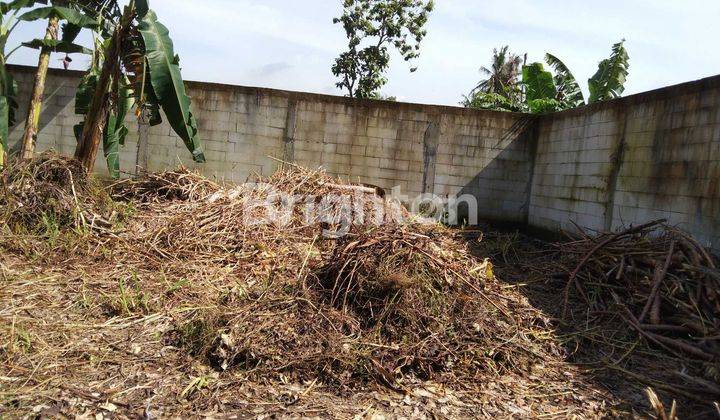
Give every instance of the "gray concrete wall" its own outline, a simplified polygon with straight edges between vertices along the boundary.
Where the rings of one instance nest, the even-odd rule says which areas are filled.
[[[187,82],[207,160],[206,164],[194,165],[182,142],[166,123],[150,128],[146,156],[142,152],[138,160],[138,122],[132,114],[126,121],[131,131],[121,152],[121,170],[131,172],[146,158],[148,169],[154,171],[176,166],[181,163],[221,180],[244,182],[252,173],[269,174],[276,170],[280,159],[311,168],[323,167],[330,175],[387,188],[400,187],[402,192],[412,197],[424,192],[442,195],[472,193],[480,197],[480,217],[519,221],[527,219],[527,204],[524,198],[532,167],[527,138],[530,118],[524,115],[449,107],[378,101],[364,101],[334,96],[195,82]],[[76,145],[72,127],[81,119],[74,114],[74,93],[81,73],[52,70],[46,86],[47,101],[42,115],[38,151],[51,149],[71,155]],[[20,86],[19,100],[27,101],[32,84],[32,68],[12,66]],[[21,138],[23,123],[12,129],[11,142]],[[100,175],[108,172],[100,155],[95,169]],[[20,103],[20,122],[26,113],[27,102]]]
[[[131,173],[145,161],[149,170],[161,170],[182,163],[222,180],[242,182],[252,173],[269,174],[278,168],[278,158],[312,168],[323,167],[329,174],[386,188],[400,187],[402,192],[412,196],[425,192],[441,195],[471,194],[478,198],[480,218],[525,223],[545,229],[573,229],[572,222],[594,229],[609,229],[662,217],[693,233],[702,241],[720,251],[720,76],[554,114],[537,116],[393,102],[356,100],[342,97],[195,82],[188,82],[208,163],[195,166],[183,144],[166,123],[148,129],[148,144],[138,150],[138,124],[133,115],[126,121],[132,130],[120,152],[122,169]],[[73,154],[75,143],[72,128],[81,119],[73,113],[74,93],[81,73],[52,70],[48,80],[38,149]],[[11,66],[20,84],[19,100],[27,101],[32,82],[32,68]],[[20,103],[19,125],[11,132],[11,142],[20,138],[27,102]],[[95,168],[101,175],[107,172],[101,155]]]
[[[572,222],[594,229],[611,229],[661,218],[692,233],[704,244],[720,251],[720,77],[714,77],[542,117],[540,122],[530,204],[529,221],[531,225],[548,229],[573,229]]]

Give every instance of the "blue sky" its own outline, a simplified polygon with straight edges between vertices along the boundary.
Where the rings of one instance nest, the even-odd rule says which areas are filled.
[[[596,71],[598,62],[609,55],[611,44],[626,37],[631,63],[626,95],[720,73],[720,52],[715,45],[720,37],[720,1],[608,0],[601,2],[534,0],[436,0],[436,8],[430,18],[416,73],[410,73],[408,64],[394,55],[383,94],[398,96],[401,101],[454,105],[479,79],[478,67],[488,64],[493,47],[508,44],[517,54],[528,53],[529,61],[542,60],[545,52],[550,52],[561,58],[573,71],[586,90],[585,81]],[[151,6],[171,31],[186,79],[334,94],[341,94],[330,71],[333,60],[346,44],[342,28],[332,24],[332,18],[341,13],[341,0],[151,0]],[[21,41],[41,36],[44,30],[42,23],[22,26],[12,36],[8,50]],[[13,63],[36,64],[37,51],[22,49],[10,59]],[[71,68],[84,70],[89,60],[77,55]],[[59,54],[52,62],[54,67],[61,66]]]

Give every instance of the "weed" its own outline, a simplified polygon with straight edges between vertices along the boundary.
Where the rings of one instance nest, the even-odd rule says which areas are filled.
[[[149,303],[149,295],[142,290],[140,282],[136,272],[133,272],[129,284],[124,279],[120,279],[118,283],[119,295],[114,297],[109,296],[105,294],[105,296],[108,301],[107,303],[112,313],[127,316],[139,313],[145,314],[150,312]]]

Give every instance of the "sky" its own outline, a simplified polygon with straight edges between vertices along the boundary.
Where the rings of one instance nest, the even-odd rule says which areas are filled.
[[[511,51],[520,55],[527,53],[529,62],[542,60],[547,51],[564,60],[587,93],[586,80],[595,73],[599,61],[609,56],[612,44],[624,38],[630,57],[630,70],[625,95],[720,74],[720,52],[715,45],[720,37],[720,1],[700,0],[607,0],[600,2],[549,0],[436,0],[419,57],[413,64],[419,70],[410,74],[410,66],[397,55],[393,55],[383,94],[395,96],[401,101],[435,104],[454,105],[481,79],[478,69],[489,64],[493,48],[508,44]],[[347,42],[341,26],[332,24],[332,18],[341,14],[343,0],[151,0],[151,6],[171,32],[185,79],[342,95],[330,70],[335,57],[346,48]],[[44,24],[20,25],[9,39],[8,51],[21,42],[44,35]],[[38,51],[23,48],[11,56],[10,63],[35,65]],[[71,68],[81,70],[87,68],[88,58],[76,55]],[[52,67],[61,67],[61,55],[53,56]],[[90,45],[90,36],[86,33],[80,40]]]

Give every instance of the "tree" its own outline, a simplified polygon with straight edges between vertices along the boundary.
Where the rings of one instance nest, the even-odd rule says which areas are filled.
[[[74,156],[81,161],[88,172],[92,171],[101,140],[110,174],[116,178],[119,173],[118,146],[123,143],[128,130],[124,124],[125,116],[133,106],[137,107],[136,116],[148,111],[150,117],[150,125],[161,124],[160,108],[164,111],[170,125],[183,140],[196,162],[205,162],[198,133],[197,122],[190,109],[190,99],[186,93],[179,66],[179,58],[175,53],[168,29],[158,21],[156,13],[150,9],[147,0],[131,0],[105,41],[96,49],[93,64],[81,82],[76,99],[76,113],[85,115],[84,121],[75,128],[78,144]]]
[[[545,61],[552,67],[555,72],[554,81],[556,88],[556,99],[560,102],[563,109],[581,106],[585,104],[584,96],[580,87],[572,73],[563,62],[552,54],[548,53],[545,57]]]
[[[510,99],[503,95],[495,93],[488,93],[477,91],[470,93],[470,96],[464,96],[460,104],[465,107],[470,108],[477,109],[498,110],[514,112],[521,112],[523,108],[521,103],[514,99]]]
[[[531,63],[533,64],[523,66],[522,75],[522,83],[525,88],[525,97],[524,97],[526,108],[532,113],[544,113],[556,111],[560,109],[560,103],[557,99],[557,91],[551,72],[545,71],[542,63]]]
[[[91,54],[90,50],[73,42],[83,28],[98,30],[100,26],[99,16],[117,8],[116,1],[110,0],[50,0],[49,6],[36,8],[21,15],[18,19],[28,21],[47,20],[47,26],[44,38],[23,43],[24,46],[40,50],[39,58],[22,141],[21,158],[27,159],[32,157],[37,139],[39,120],[41,114],[45,84],[50,57],[52,52],[58,52],[67,54],[78,53]],[[29,5],[36,3],[48,4],[48,0],[23,1]],[[62,39],[58,34],[62,21]]]
[[[624,39],[612,47],[612,52],[610,57],[600,62],[598,70],[588,81],[590,94],[589,103],[617,98],[621,96],[624,89],[624,84],[629,72],[629,57],[624,45]]]
[[[585,101],[581,89],[574,76],[563,62],[552,54],[546,54],[545,60],[555,71],[555,76],[544,70],[541,63],[533,63],[523,68],[523,83],[527,89],[526,102],[531,113],[540,113],[572,108],[584,105]],[[603,60],[599,63],[598,70],[588,81],[590,96],[587,103],[593,103],[620,97],[624,89],[629,67],[629,57],[622,41],[613,45],[611,55],[608,59]]]
[[[521,102],[522,92],[519,85],[520,70],[523,63],[523,58],[509,52],[509,46],[505,45],[499,49],[494,48],[490,67],[481,67],[480,71],[486,78],[480,81],[460,103],[467,107],[483,109],[497,109],[511,111],[521,111]]]
[[[482,82],[461,102],[464,106],[474,108],[537,113],[547,113],[581,106],[586,103],[580,86],[570,70],[560,59],[551,54],[546,54],[545,61],[554,70],[555,75],[545,69],[542,63],[537,62],[522,66],[522,79],[518,81],[512,63],[508,64],[504,58],[507,54],[507,46],[499,50],[494,50],[492,70],[483,69],[490,77]],[[613,45],[611,56],[600,62],[596,74],[588,81],[590,93],[588,104],[621,96],[628,73],[629,65],[629,57],[622,41]],[[510,55],[511,61],[517,62],[517,56]]]
[[[434,6],[432,0],[349,0],[345,0],[343,15],[333,20],[334,23],[342,23],[348,40],[348,50],[340,54],[331,69],[332,73],[341,80],[335,86],[347,92],[349,97],[364,98],[371,98],[379,94],[379,90],[388,82],[384,75],[389,66],[390,58],[389,47],[393,45],[407,62],[419,57],[420,43],[426,35],[425,25]],[[413,73],[417,69],[413,67],[409,70]]]
[[[7,54],[5,52],[8,39],[10,35],[19,22],[16,17],[20,10],[28,5],[29,1],[16,0],[8,3],[0,2],[0,170],[5,164],[6,158],[8,151],[8,145],[9,127],[15,124],[15,113],[18,106],[15,97],[17,89],[17,84],[10,73],[7,71],[6,64],[7,60],[10,56],[17,48]]]

